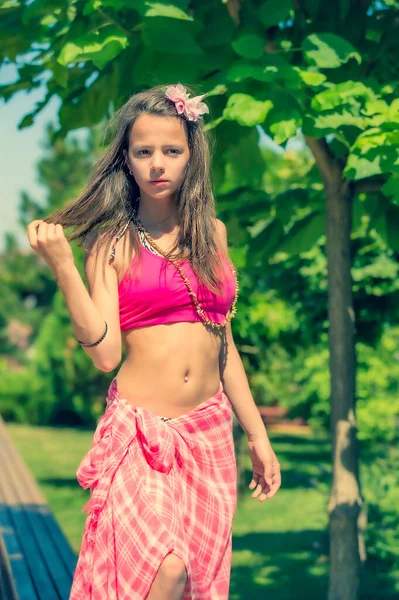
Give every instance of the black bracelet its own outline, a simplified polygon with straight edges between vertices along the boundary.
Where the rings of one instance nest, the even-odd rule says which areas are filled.
[[[79,344],[84,347],[91,347],[95,346],[101,342],[104,338],[108,330],[108,326],[106,320],[105,322],[105,326],[106,324],[105,330],[103,334],[99,340],[93,343],[89,344],[84,343],[78,340]]]

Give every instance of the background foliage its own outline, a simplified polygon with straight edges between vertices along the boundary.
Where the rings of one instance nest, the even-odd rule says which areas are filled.
[[[329,4],[319,0],[251,0],[244,3],[226,1],[62,0],[9,1],[0,6],[1,61],[14,63],[18,69],[17,81],[0,88],[5,102],[20,90],[45,89],[44,99],[18,125],[27,128],[55,94],[61,99],[58,126],[49,129],[37,175],[47,191],[44,205],[24,191],[19,206],[21,227],[74,199],[85,182],[90,167],[103,148],[106,119],[136,91],[161,83],[189,83],[205,96],[211,112],[207,127],[214,131],[217,142],[213,159],[213,173],[218,215],[227,225],[232,258],[239,270],[241,295],[232,328],[257,404],[287,406],[290,416],[302,416],[318,431],[328,432],[330,385],[328,362],[327,268],[325,254],[325,170],[334,165],[350,185],[353,216],[351,244],[358,369],[357,411],[363,463],[373,465],[363,484],[370,509],[368,535],[370,560],[388,570],[399,569],[395,528],[398,484],[394,466],[396,457],[389,448],[398,443],[398,332],[399,198],[398,1],[342,0]],[[76,342],[62,297],[47,267],[30,253],[21,253],[13,236],[9,233],[0,272],[0,367],[1,371],[0,410],[6,420],[36,424],[93,425],[104,408],[104,393],[112,374],[97,372]],[[69,132],[87,127],[87,140],[79,143]],[[74,248],[76,263],[83,274],[81,249]],[[261,144],[266,133],[270,144]]]

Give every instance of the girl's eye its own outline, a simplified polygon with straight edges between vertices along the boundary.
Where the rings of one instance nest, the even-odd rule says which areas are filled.
[[[177,149],[168,149],[168,152],[171,152],[179,154],[181,152]],[[137,154],[139,157],[140,153],[144,152],[148,152],[148,150],[140,150],[142,151],[138,151]]]

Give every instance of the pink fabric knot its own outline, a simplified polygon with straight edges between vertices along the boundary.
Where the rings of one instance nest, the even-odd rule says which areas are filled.
[[[97,517],[105,504],[114,475],[129,450],[130,445],[137,437],[142,447],[146,462],[154,469],[167,474],[171,469],[176,459],[179,465],[183,464],[178,446],[180,438],[173,429],[147,410],[137,406],[123,403],[116,399],[108,407],[100,419],[94,434],[92,446],[81,462],[76,473],[78,482],[83,489],[91,488],[91,496],[83,511],[93,511]],[[92,515],[93,525],[96,518]]]

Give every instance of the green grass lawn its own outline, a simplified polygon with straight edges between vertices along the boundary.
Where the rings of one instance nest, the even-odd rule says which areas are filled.
[[[328,552],[326,503],[328,499],[329,453],[328,442],[308,436],[274,434],[271,430],[269,435],[281,465],[282,475],[282,486],[274,498],[262,504],[252,498],[248,485],[252,476],[249,459],[245,461],[239,496],[240,500],[235,517],[234,525],[231,600],[263,598],[271,597],[275,600],[289,600],[300,598],[325,599],[328,582]]]
[[[325,599],[328,573],[326,504],[328,496],[329,460],[329,449],[326,440],[308,436],[274,434],[270,431],[270,437],[282,468],[282,486],[274,498],[263,503],[251,497],[251,491],[248,487],[252,475],[249,458],[245,459],[238,504],[233,527],[233,561],[231,577],[231,600],[248,600],[263,597],[271,597],[275,600],[287,600],[302,598]],[[9,424],[7,428],[13,440],[38,482],[49,504],[75,551],[79,550],[85,517],[81,509],[89,498],[89,491],[82,490],[76,480],[75,474],[80,461],[89,448],[92,440],[92,432],[81,431],[70,428],[33,427]]]

